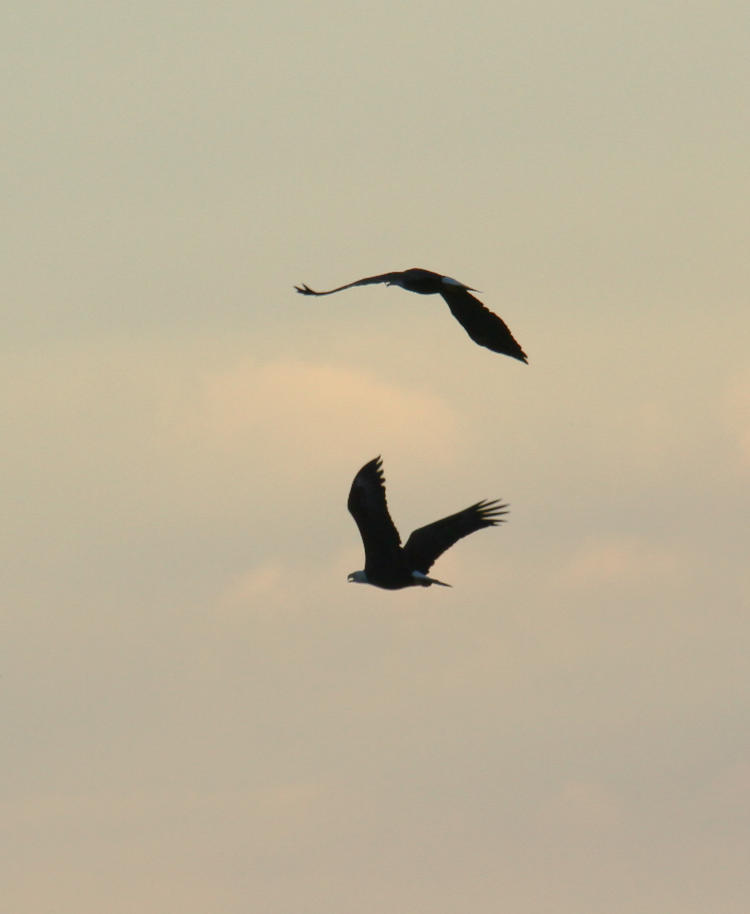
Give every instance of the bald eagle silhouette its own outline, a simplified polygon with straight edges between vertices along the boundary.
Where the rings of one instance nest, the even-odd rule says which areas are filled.
[[[506,355],[527,363],[527,356],[503,320],[487,308],[469,292],[476,290],[452,278],[422,268],[413,268],[399,272],[391,272],[365,278],[325,291],[316,291],[304,284],[294,288],[301,294],[318,296],[327,295],[356,286],[381,283],[399,286],[407,290],[421,294],[440,294],[448,305],[453,315],[476,343],[498,353]]]
[[[365,583],[391,590],[412,586],[449,585],[428,575],[429,570],[438,557],[460,539],[478,530],[503,522],[508,506],[497,500],[484,500],[454,514],[415,530],[402,548],[400,536],[389,514],[386,498],[382,459],[378,456],[363,466],[353,480],[348,499],[348,508],[358,526],[365,550],[365,569],[348,574],[348,582]]]

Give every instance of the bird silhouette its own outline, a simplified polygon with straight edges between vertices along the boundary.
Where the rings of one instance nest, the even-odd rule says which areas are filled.
[[[422,268],[413,268],[408,270],[387,273],[360,279],[326,291],[316,291],[305,284],[294,287],[300,294],[320,296],[332,294],[352,287],[380,283],[395,285],[419,294],[440,294],[448,305],[453,315],[476,343],[498,353],[506,355],[527,363],[527,356],[503,320],[487,308],[470,293],[476,290],[452,278]]]
[[[454,514],[415,530],[402,548],[401,539],[388,511],[381,457],[376,457],[361,468],[353,480],[348,499],[348,508],[358,527],[365,549],[365,569],[349,573],[347,581],[370,584],[385,589],[395,590],[411,586],[450,585],[428,576],[429,570],[438,557],[462,538],[478,530],[503,522],[508,506],[497,500],[484,500]]]

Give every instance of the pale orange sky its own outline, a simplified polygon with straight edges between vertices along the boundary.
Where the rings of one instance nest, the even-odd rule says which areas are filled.
[[[3,630],[0,677],[5,727],[3,902],[15,914],[162,912],[240,914],[455,914],[602,914],[740,914],[750,903],[750,745],[748,520],[750,471],[749,160],[750,12],[744,3],[353,4],[171,5],[136,1],[126,6],[19,4],[4,29],[6,206],[0,410],[3,416]],[[434,568],[453,587],[393,593],[346,585],[346,573],[362,566],[362,546],[345,502],[354,472],[382,453],[392,514],[402,533],[487,497],[510,502],[509,523],[458,543]],[[529,353],[529,367],[473,346],[440,299],[373,286],[314,301],[294,294],[296,282],[321,288],[412,265],[444,272],[476,287]]]

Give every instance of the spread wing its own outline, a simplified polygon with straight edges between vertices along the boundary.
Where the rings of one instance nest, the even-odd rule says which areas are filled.
[[[487,308],[464,287],[444,284],[440,292],[455,317],[475,342],[493,351],[527,362],[527,357],[503,320]]]
[[[503,522],[508,506],[498,500],[483,500],[464,510],[418,529],[411,534],[404,547],[404,554],[409,566],[426,574],[438,557],[460,539],[480,529]]]
[[[348,508],[358,526],[365,550],[365,570],[369,567],[393,567],[399,560],[401,539],[388,511],[381,457],[377,457],[362,467],[353,480],[348,499]]]
[[[368,277],[325,291],[315,291],[305,284],[299,286],[295,286],[296,291],[305,295],[314,295],[318,296],[331,294],[351,287],[370,284],[393,282],[394,279],[402,276],[402,272],[391,272],[374,276]]]

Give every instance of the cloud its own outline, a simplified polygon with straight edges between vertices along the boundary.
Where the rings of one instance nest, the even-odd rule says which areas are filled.
[[[575,550],[563,564],[560,574],[561,585],[573,589],[588,589],[606,586],[622,586],[640,585],[643,581],[656,578],[662,582],[677,579],[682,563],[677,553],[658,545],[634,538],[614,538],[606,541],[583,545]]]
[[[267,603],[270,599],[275,603],[279,603],[279,590],[284,578],[284,570],[279,562],[270,562],[241,573],[231,580],[219,600],[220,604],[231,609],[238,607],[243,609],[249,604]]]
[[[253,501],[254,511],[270,510],[280,501],[292,505],[291,493],[314,497],[325,483],[345,491],[359,466],[378,453],[393,456],[430,453],[431,464],[450,465],[460,442],[457,413],[439,397],[380,380],[355,368],[302,360],[262,360],[241,354],[242,341],[220,339],[174,342],[97,340],[53,343],[5,360],[0,405],[9,428],[4,447],[7,472],[16,489],[38,494],[46,513],[54,508],[74,519],[86,506],[100,517],[103,504],[121,507],[124,514],[155,509],[221,513],[227,505]],[[272,497],[286,491],[284,499]]]
[[[750,370],[745,370],[733,376],[727,385],[722,406],[722,411],[724,423],[735,446],[739,464],[744,471],[750,470]]]
[[[192,417],[193,431],[205,434],[215,449],[223,451],[255,449],[266,455],[273,451],[275,463],[282,462],[289,469],[299,465],[302,454],[306,473],[310,466],[340,462],[343,455],[355,450],[363,462],[389,444],[450,459],[458,446],[457,417],[453,410],[435,396],[390,384],[351,367],[295,360],[260,362],[244,359],[204,377]],[[354,473],[359,465],[350,465],[346,466]]]

